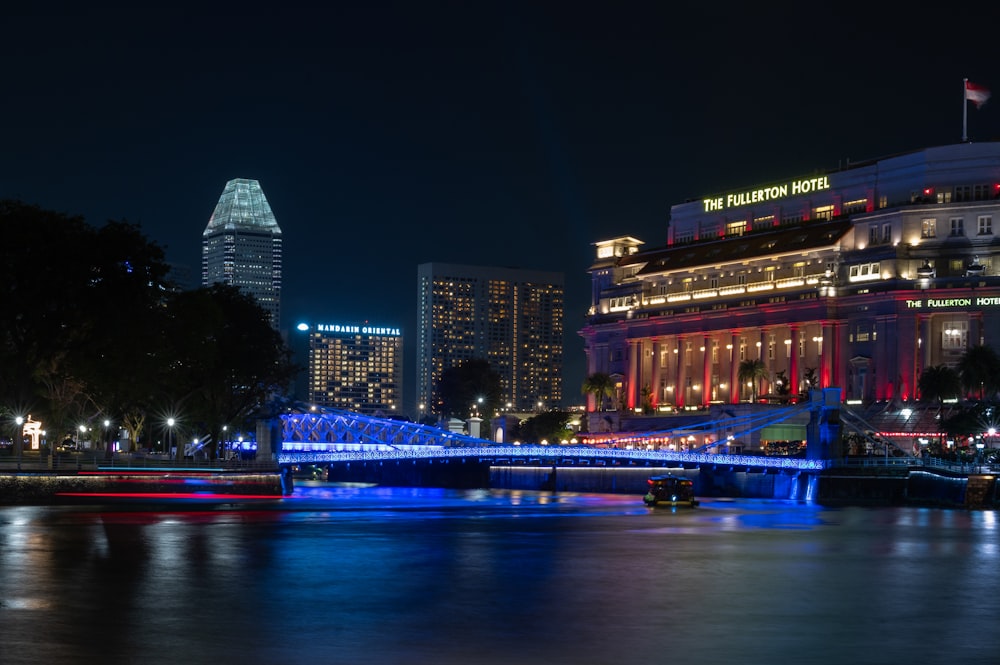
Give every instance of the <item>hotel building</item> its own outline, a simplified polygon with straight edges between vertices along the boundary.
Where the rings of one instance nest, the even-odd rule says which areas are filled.
[[[917,400],[918,377],[927,366],[954,366],[970,346],[987,345],[1000,352],[1000,241],[994,220],[1000,220],[1000,143],[964,143],[935,147],[859,163],[838,170],[756,185],[672,206],[666,246],[646,247],[641,240],[625,236],[596,241],[596,261],[591,265],[592,303],[583,330],[588,373],[608,373],[617,385],[619,406],[627,413],[668,411],[750,401],[752,388],[737,378],[741,361],[760,360],[768,374],[758,387],[758,395],[797,395],[811,388],[840,387],[842,398],[852,403]]]
[[[469,359],[486,359],[501,378],[504,399],[511,411],[528,412],[560,406],[562,398],[564,279],[561,273],[494,267],[426,263],[418,266],[418,290],[417,401],[430,413],[440,413],[437,386],[444,371]]]
[[[401,412],[403,339],[399,328],[375,326],[366,323],[362,325],[344,324],[319,324],[312,327],[301,325],[309,331],[308,379],[308,401],[314,405],[348,410],[363,414],[389,416]]]
[[[234,179],[226,183],[224,190],[203,233],[202,246],[202,286],[208,286],[215,283],[230,284],[253,296],[258,303],[268,314],[273,327],[278,330],[282,273],[282,234],[258,180]]]

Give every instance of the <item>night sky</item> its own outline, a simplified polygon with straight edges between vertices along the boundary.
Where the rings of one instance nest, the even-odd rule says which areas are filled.
[[[177,7],[63,10],[49,3],[27,11],[0,10],[2,72],[0,195],[83,217],[97,226],[110,219],[134,221],[198,282],[202,232],[228,179],[259,179],[284,235],[283,328],[299,322],[362,322],[401,327],[406,341],[406,409],[413,409],[418,264],[433,261],[562,271],[567,283],[565,402],[580,403],[585,360],[578,334],[589,300],[588,269],[596,240],[632,234],[654,247],[665,243],[670,205],[731,189],[833,169],[843,164],[962,140],[962,78],[996,91],[982,110],[968,105],[968,135],[972,141],[1000,140],[1000,47],[995,36],[1000,10],[954,6],[896,11],[858,3],[696,3],[710,9],[678,9],[669,2],[333,2],[324,8],[293,3],[227,3],[215,9]]]

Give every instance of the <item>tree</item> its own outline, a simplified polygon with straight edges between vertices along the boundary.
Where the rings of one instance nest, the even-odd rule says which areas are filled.
[[[144,378],[142,365],[128,349],[144,353],[155,350],[156,341],[147,337],[145,329],[134,330],[132,324],[157,308],[168,270],[161,249],[143,237],[137,226],[122,222],[110,222],[98,229],[87,224],[82,217],[65,215],[13,200],[1,200],[0,218],[5,234],[0,263],[0,312],[4,312],[4,325],[0,327],[0,401],[26,413],[32,412],[54,439],[85,421],[119,408],[109,394],[132,394],[131,378]]]
[[[784,370],[776,372],[775,378],[776,394],[784,398],[788,396],[791,391],[791,386]]]
[[[805,368],[800,386],[800,395],[804,398],[808,396],[810,389],[819,388],[819,382],[816,373],[816,368],[809,368]]]
[[[962,390],[962,384],[961,379],[957,371],[947,366],[939,365],[925,368],[918,379],[918,389],[920,393],[920,400],[928,402],[938,401],[939,414],[946,399],[958,398]]]
[[[993,348],[985,346],[972,346],[965,352],[959,361],[957,369],[961,379],[962,386],[971,393],[975,393],[980,400],[992,399],[1000,389],[1000,359]]]
[[[765,364],[759,359],[747,359],[740,362],[738,369],[737,376],[741,385],[750,383],[752,392],[751,401],[756,403],[757,399],[759,381],[769,379],[769,373]]]
[[[489,417],[498,410],[502,400],[502,381],[500,375],[492,369],[487,359],[473,358],[444,370],[438,385],[439,409],[443,415],[462,418],[468,417],[473,407]],[[478,401],[481,397],[483,401],[481,407]]]
[[[537,415],[520,422],[516,430],[515,435],[518,440],[533,443],[541,443],[543,440],[554,444],[571,439],[574,435],[574,431],[569,427],[569,423],[572,419],[572,413],[560,411],[549,411]]]
[[[610,398],[614,396],[616,388],[615,383],[611,376],[605,373],[597,372],[586,377],[582,385],[582,393],[586,395],[593,395],[595,399],[595,411],[604,411],[605,398]]]
[[[242,423],[267,405],[274,394],[285,391],[296,370],[290,360],[290,352],[277,332],[271,326],[267,314],[252,297],[229,285],[216,284],[206,288],[174,294],[169,300],[167,329],[170,346],[168,358],[172,375],[173,403],[183,410],[184,422],[211,437],[212,444],[208,448],[209,457],[214,460],[222,435],[222,426],[231,423]],[[182,459],[184,446],[177,445],[177,456]]]

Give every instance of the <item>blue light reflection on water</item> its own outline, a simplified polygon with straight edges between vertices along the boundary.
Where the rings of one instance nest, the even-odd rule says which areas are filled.
[[[153,513],[115,509],[0,508],[0,625],[4,626],[3,662],[218,663],[595,663],[697,659],[702,662],[774,663],[793,659],[797,663],[996,662],[998,602],[997,527],[995,513],[906,508],[830,510],[808,503],[706,500],[696,509],[648,509],[634,496],[328,486],[317,483],[298,486],[294,495],[270,507]]]

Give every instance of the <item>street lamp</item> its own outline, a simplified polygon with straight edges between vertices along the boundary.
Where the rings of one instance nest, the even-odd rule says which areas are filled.
[[[103,424],[104,429],[103,444],[106,451],[109,447],[108,434],[108,429],[111,423],[109,419],[104,419]]]
[[[15,419],[16,428],[13,441],[14,446],[13,451],[16,457],[19,459],[22,453],[23,443],[23,428],[24,418],[21,416],[16,416]]]
[[[172,447],[173,429],[176,422],[174,418],[171,417],[167,419],[166,423],[168,427],[168,435],[165,447],[165,454],[169,456]]]

